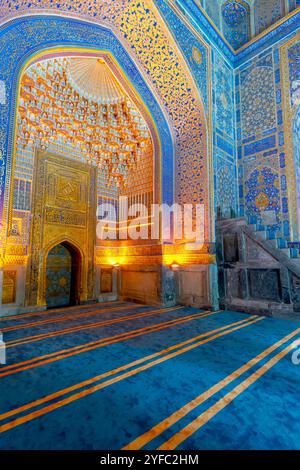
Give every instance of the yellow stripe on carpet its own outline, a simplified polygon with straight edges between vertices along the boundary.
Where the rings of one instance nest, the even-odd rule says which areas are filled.
[[[140,449],[157,437],[196,408],[218,392],[220,391],[254,366],[267,357],[273,352],[288,341],[295,337],[300,332],[300,328],[294,331],[266,349],[255,357],[203,393],[162,421],[145,433],[134,440],[123,448],[123,450],[136,450]],[[166,447],[170,449],[175,447]]]
[[[167,348],[163,350],[144,357],[125,365],[61,390],[37,400],[0,415],[0,420],[4,420],[12,416],[50,401],[54,399],[76,390],[96,382],[102,379],[119,373],[127,370],[127,372],[123,373],[101,383],[71,395],[55,403],[46,406],[0,426],[0,432],[4,432],[8,430],[37,418],[68,404],[87,396],[108,386],[116,383],[133,376],[152,367],[196,348],[201,345],[209,342],[233,332],[254,324],[265,319],[261,317],[252,316],[241,325],[235,326],[241,321],[233,323],[224,331],[199,341],[196,340],[208,334],[206,333],[202,334],[190,339]],[[156,358],[158,358],[152,361],[128,371],[128,370],[144,362]]]

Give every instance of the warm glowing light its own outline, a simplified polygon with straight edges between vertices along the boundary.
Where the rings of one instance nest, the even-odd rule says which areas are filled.
[[[170,267],[174,263],[179,265],[179,267],[195,264],[209,264],[215,262],[215,255],[212,255],[207,252],[207,245],[204,244],[201,250],[197,249],[193,250],[187,248],[186,244],[181,245],[165,245],[163,251],[163,264]]]
[[[114,226],[116,225],[108,225],[104,228],[108,231],[114,231],[119,232],[117,231],[122,231],[130,229],[138,229],[144,227],[149,227],[154,225],[153,222],[146,223],[134,225],[128,224],[127,221],[121,221],[120,224],[122,226],[118,227]]]
[[[175,270],[179,269],[180,265],[178,263],[174,262],[172,262],[171,266],[170,264],[171,269]]]

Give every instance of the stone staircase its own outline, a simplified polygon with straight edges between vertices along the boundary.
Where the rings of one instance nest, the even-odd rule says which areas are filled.
[[[272,247],[279,250],[289,258],[294,261],[300,266],[300,241],[293,242],[286,239],[281,231],[271,232],[267,230],[265,226],[258,224],[247,224],[247,226],[255,235],[258,240],[265,241],[269,242]]]
[[[220,303],[222,307],[242,310],[252,313],[261,313],[267,315],[290,317],[295,314],[300,318],[300,243],[287,240],[281,231],[270,231],[260,224],[248,223],[246,218],[220,219],[217,226],[217,257],[219,273],[220,297]]]
[[[5,344],[3,340],[3,335],[0,331],[0,364],[5,364],[6,362],[6,353]]]

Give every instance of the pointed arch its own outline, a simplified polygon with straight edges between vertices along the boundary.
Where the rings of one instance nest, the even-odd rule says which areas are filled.
[[[84,256],[82,250],[75,240],[70,237],[60,236],[44,249],[43,262],[43,274],[41,279],[42,285],[42,291],[45,295],[45,304],[49,307],[53,307],[62,306],[62,300],[67,305],[75,305],[80,304],[80,296],[82,291],[83,265]],[[65,280],[67,289],[62,289],[62,298],[52,299],[51,292],[47,292],[49,289],[49,285],[48,280],[51,279],[51,266],[49,270],[49,257],[52,251],[59,247],[63,248],[67,251],[63,255],[69,254],[70,259],[64,273],[64,266],[61,266],[61,262],[64,261],[65,256],[63,256],[58,266],[61,270],[63,275],[62,279]],[[56,284],[59,287],[65,287],[64,284],[59,284],[60,278]]]

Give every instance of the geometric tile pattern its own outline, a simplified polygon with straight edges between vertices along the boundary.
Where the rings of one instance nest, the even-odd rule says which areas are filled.
[[[273,81],[273,71],[271,67],[261,66],[250,71],[246,71],[241,74],[241,80],[242,84],[241,93],[242,130],[242,137],[246,138],[263,131],[274,128],[276,124],[275,101],[275,95]]]
[[[255,2],[254,14],[255,20],[255,30],[256,34],[259,34],[277,21],[284,15],[285,9],[285,0],[260,0]]]
[[[300,103],[300,40],[296,44],[289,48],[288,52],[289,74],[290,83],[291,105],[292,107]]]
[[[233,93],[233,80],[232,73],[219,54],[215,53],[214,56],[214,75],[215,79],[214,84],[214,89],[216,110],[216,114],[215,118],[217,127],[223,131],[228,136],[232,138],[234,137],[234,116]]]
[[[213,138],[213,155],[215,195],[215,213],[224,217],[230,217],[237,213],[237,184],[236,163],[235,140],[234,82],[234,77],[232,69],[226,63],[220,54],[214,51],[213,56]]]
[[[217,161],[216,180],[216,205],[217,211],[220,211],[222,217],[234,217],[236,214],[236,207],[237,203],[236,192],[236,180],[235,163],[232,163],[223,158],[218,157]]]
[[[264,221],[266,226],[273,226],[280,222],[279,218],[280,206],[279,176],[268,167],[260,167],[252,171],[245,184],[247,215],[250,216],[257,216],[256,218],[257,222],[262,223],[262,213],[265,219]]]

